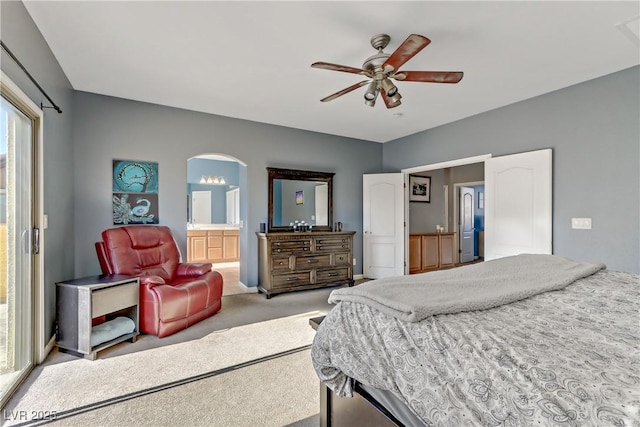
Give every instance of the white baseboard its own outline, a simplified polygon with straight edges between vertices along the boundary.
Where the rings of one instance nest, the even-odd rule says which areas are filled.
[[[248,287],[246,285],[239,281],[238,284],[243,288],[246,293],[258,293],[258,289],[257,286]]]
[[[57,339],[57,335],[55,333],[50,339],[43,349],[42,348],[41,354],[38,355],[38,362],[36,363],[40,364],[44,362],[44,361],[55,345]]]
[[[362,274],[357,274],[359,275],[354,275],[353,279],[356,280],[364,279],[364,275]]]

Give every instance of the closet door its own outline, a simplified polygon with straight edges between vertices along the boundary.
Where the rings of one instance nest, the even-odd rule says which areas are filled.
[[[486,159],[485,165],[485,260],[489,260],[524,253],[552,254],[552,149],[536,151]]]

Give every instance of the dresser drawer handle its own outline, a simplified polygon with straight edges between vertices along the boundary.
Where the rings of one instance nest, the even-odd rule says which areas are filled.
[[[308,259],[307,261],[309,264],[314,263],[320,262],[316,259]]]
[[[289,282],[290,282],[301,280],[297,277],[288,277],[287,280]]]
[[[281,261],[277,264],[280,265],[284,265],[284,263],[285,262]]]
[[[339,275],[339,273],[335,272],[330,272],[332,273],[328,273],[329,278],[330,277],[334,277]]]

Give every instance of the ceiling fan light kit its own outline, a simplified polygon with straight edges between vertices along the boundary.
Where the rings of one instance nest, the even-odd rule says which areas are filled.
[[[401,96],[396,85],[390,80],[454,84],[459,82],[463,76],[463,72],[441,71],[399,71],[400,67],[428,45],[431,41],[424,36],[412,34],[391,54],[387,54],[383,50],[391,40],[389,35],[379,34],[371,38],[370,43],[378,52],[366,59],[361,69],[353,67],[323,62],[315,62],[310,67],[362,75],[372,79],[362,81],[333,94],[321,99],[322,102],[328,102],[368,84],[364,97],[366,105],[373,107],[378,96],[380,94],[387,108],[394,108],[401,105]]]

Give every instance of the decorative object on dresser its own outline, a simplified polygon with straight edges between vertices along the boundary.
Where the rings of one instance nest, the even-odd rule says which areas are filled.
[[[409,270],[410,274],[455,267],[455,232],[440,232],[438,233],[432,233],[410,234],[409,239]]]
[[[138,305],[139,297],[139,281],[137,277],[121,275],[104,275],[75,279],[56,283],[57,345],[61,351],[95,360],[99,351],[126,340],[135,341],[139,331]]]
[[[317,288],[346,284],[350,286],[354,285],[352,264],[353,254],[353,231],[341,232],[300,232],[256,233],[258,238],[259,264],[259,291],[264,292],[267,299],[278,293]]]
[[[164,337],[175,333],[211,316],[220,310],[223,286],[223,280],[220,273],[211,269],[211,263],[183,263],[178,247],[169,228],[165,226],[152,226],[134,225],[109,229],[102,232],[102,241],[95,244],[100,265],[104,274],[122,274],[139,277],[140,283],[139,303],[140,307],[140,330],[144,333]]]

